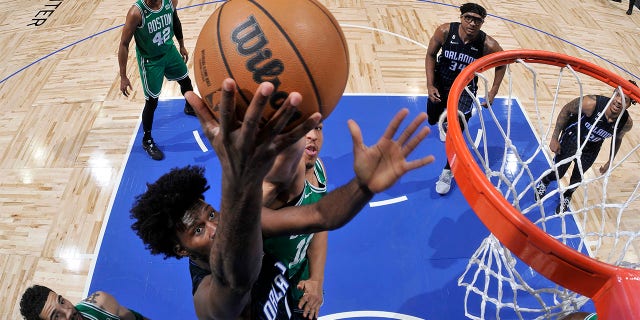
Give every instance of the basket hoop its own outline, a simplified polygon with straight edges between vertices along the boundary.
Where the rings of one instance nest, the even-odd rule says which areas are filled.
[[[625,79],[599,66],[577,58],[558,53],[538,50],[507,50],[484,56],[464,68],[453,84],[447,106],[449,129],[446,141],[446,152],[457,184],[478,217],[503,245],[543,276],[564,287],[592,299],[596,307],[599,319],[640,319],[640,271],[624,268],[599,261],[579,252],[555,239],[533,223],[510,203],[504,197],[494,186],[478,166],[467,146],[459,124],[457,110],[460,96],[467,84],[473,80],[476,74],[490,69],[520,61],[563,67],[570,66],[577,72],[588,75],[605,83],[614,88],[620,87],[622,91],[636,101],[640,101],[640,89]]]

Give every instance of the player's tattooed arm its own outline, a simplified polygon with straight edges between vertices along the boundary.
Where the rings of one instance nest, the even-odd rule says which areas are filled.
[[[560,111],[557,117],[555,127],[552,136],[552,140],[558,140],[559,136],[562,131],[568,124],[570,119],[574,117],[580,110],[580,105],[581,99],[579,97],[574,99],[565,105]],[[594,99],[590,96],[586,96],[582,98],[583,104],[583,108],[590,103]]]
[[[100,292],[95,292],[90,295],[91,296],[86,297],[83,301],[94,304],[97,304],[98,302],[97,300],[100,294]]]

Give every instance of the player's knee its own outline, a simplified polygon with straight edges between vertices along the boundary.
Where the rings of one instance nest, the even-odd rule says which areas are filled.
[[[180,86],[181,92],[183,95],[187,92],[189,91],[193,91],[193,88],[192,83],[189,77],[187,75],[187,77],[183,79],[178,81],[178,82]]]

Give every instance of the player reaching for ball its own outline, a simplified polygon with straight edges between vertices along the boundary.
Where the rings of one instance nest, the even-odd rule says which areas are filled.
[[[128,11],[122,33],[118,53],[119,70],[121,79],[120,90],[125,96],[129,96],[129,91],[132,87],[127,74],[127,64],[130,40],[135,37],[136,56],[145,98],[145,103],[142,113],[143,138],[142,143],[143,148],[153,160],[160,160],[164,159],[164,154],[158,147],[151,134],[154,115],[165,76],[169,80],[178,81],[182,93],[193,90],[186,63],[188,59],[188,53],[184,45],[181,24],[176,11],[178,0],[137,0]],[[184,113],[188,115],[195,115],[193,108],[185,102]],[[174,32],[180,46],[179,53],[173,41]]]
[[[132,227],[152,253],[179,258],[189,255],[193,269],[194,300],[197,316],[202,319],[286,319],[290,317],[286,293],[290,288],[284,276],[286,267],[262,251],[262,236],[264,232],[283,235],[291,235],[337,229],[350,221],[375,194],[389,188],[407,172],[433,162],[431,155],[411,161],[405,160],[426,136],[430,129],[420,126],[426,119],[426,114],[421,113],[393,140],[409,110],[403,109],[396,114],[377,143],[369,148],[364,144],[359,126],[351,119],[348,124],[354,146],[354,178],[311,205],[291,206],[275,210],[262,207],[262,182],[279,152],[300,139],[304,133],[316,126],[321,116],[316,113],[289,132],[280,132],[303,98],[297,93],[291,93],[275,116],[264,127],[258,128],[260,115],[274,89],[271,83],[262,83],[255,92],[240,128],[233,126],[238,122],[235,106],[236,87],[234,80],[226,79],[222,85],[219,127],[212,112],[194,92],[188,92],[185,96],[198,114],[203,130],[217,153],[223,171],[221,207],[219,213],[203,200],[203,194],[208,188],[202,168],[192,167],[172,170],[148,186],[148,190],[137,197],[131,216],[136,220]]]

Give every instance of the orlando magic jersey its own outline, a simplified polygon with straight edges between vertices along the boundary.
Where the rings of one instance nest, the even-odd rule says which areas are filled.
[[[134,32],[137,54],[145,58],[152,58],[164,55],[169,50],[175,47],[173,40],[174,35],[173,26],[173,15],[174,9],[171,0],[162,0],[162,6],[157,10],[153,10],[147,6],[144,0],[138,0],[133,4],[138,7],[142,16],[142,23]]]
[[[584,150],[592,151],[596,151],[600,149],[604,140],[607,138],[612,137],[615,129],[617,120],[609,123],[606,116],[599,117],[605,110],[607,104],[610,98],[605,96],[596,95],[596,106],[594,111],[590,117],[583,114],[578,115],[576,114],[572,115],[568,124],[563,130],[560,139],[561,144],[569,143],[577,146],[576,138],[578,135],[578,128],[580,128],[580,145],[587,139],[588,141],[585,146]],[[629,116],[627,110],[624,110],[618,124],[618,133],[625,125]]]
[[[449,91],[454,81],[463,69],[471,63],[484,55],[484,45],[486,37],[486,33],[480,30],[478,36],[472,41],[465,43],[459,35],[460,22],[452,22],[446,39],[442,46],[440,55],[438,56],[435,69],[436,74],[435,78],[439,83],[436,84],[439,88],[444,90]],[[476,78],[470,85],[470,89],[475,93],[477,90]]]
[[[270,254],[265,254],[263,257],[261,270],[258,278],[251,289],[250,314],[250,319],[269,320],[282,320],[291,318],[291,311],[287,297],[290,287],[286,277],[286,266],[276,260]],[[194,294],[204,277],[211,274],[211,271],[202,268],[192,261],[190,261],[190,270],[192,281],[192,294]]]

